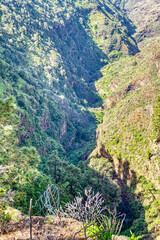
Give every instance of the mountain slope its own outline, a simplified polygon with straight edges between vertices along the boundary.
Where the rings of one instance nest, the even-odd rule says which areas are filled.
[[[0,18],[1,33],[0,38],[1,80],[1,96],[6,96],[11,95],[15,96],[19,109],[19,113],[21,117],[21,124],[19,132],[19,145],[23,145],[27,146],[34,145],[45,159],[53,149],[58,149],[61,158],[67,157],[70,161],[75,162],[86,158],[93,148],[95,143],[95,135],[96,123],[93,117],[87,110],[87,106],[97,106],[101,104],[101,100],[98,96],[93,83],[101,76],[100,69],[111,59],[119,57],[120,54],[133,54],[139,51],[135,41],[131,36],[127,28],[130,24],[129,20],[112,4],[108,1],[93,1],[89,3],[82,1],[67,1],[63,2],[59,1],[18,1],[13,0],[11,1],[1,1]],[[105,29],[101,32],[100,26]],[[90,142],[89,146],[86,142]],[[106,38],[106,31],[108,35]]]
[[[111,160],[115,173],[113,178],[117,179],[121,188],[123,201],[122,202],[122,208],[125,212],[125,208],[130,210],[136,219],[132,225],[132,230],[136,231],[140,234],[146,233],[147,228],[142,227],[147,222],[149,231],[154,231],[155,224],[159,224],[159,194],[160,188],[159,183],[160,165],[159,161],[160,157],[159,134],[159,102],[160,80],[160,64],[159,60],[160,52],[160,39],[155,39],[145,43],[146,47],[139,53],[132,57],[127,57],[122,59],[117,62],[110,64],[102,69],[103,77],[96,82],[96,87],[100,95],[104,102],[101,111],[104,115],[102,124],[99,125],[97,132],[97,147],[91,155],[90,158],[105,157]],[[137,203],[142,204],[141,208]],[[135,198],[132,197],[133,192]]]
[[[160,32],[160,2],[157,0],[130,0],[114,0],[114,3],[121,8],[126,11],[126,13],[131,21],[135,24],[136,28],[136,32],[135,37],[138,42],[143,40],[144,38],[148,37],[159,36]]]
[[[159,141],[160,137],[159,130],[159,115],[160,109],[159,104],[160,51],[159,53],[160,42],[156,37],[159,33],[159,3],[154,0],[151,11],[147,11],[151,1],[114,1],[114,5],[110,0],[75,1],[25,0],[18,1],[14,0],[2,0],[0,7],[0,97],[4,98],[13,95],[18,106],[17,112],[21,120],[18,133],[19,146],[35,146],[42,158],[41,169],[49,174],[53,181],[60,184],[68,199],[86,187],[91,186],[97,191],[101,191],[105,200],[111,208],[118,207],[119,211],[127,213],[126,226],[140,234],[145,234],[149,231],[153,231],[160,224],[159,215]],[[101,121],[97,131],[97,146],[95,150],[97,121]],[[61,159],[65,159],[79,166],[70,165]],[[154,39],[141,40],[154,35]],[[132,34],[138,41],[142,41],[138,46]],[[125,8],[129,18],[125,15]],[[93,111],[97,119],[93,117]],[[16,150],[14,154],[16,159]]]

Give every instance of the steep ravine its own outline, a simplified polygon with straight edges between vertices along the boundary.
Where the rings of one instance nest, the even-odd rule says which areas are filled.
[[[157,234],[160,223],[159,216],[159,139],[152,122],[159,117],[154,106],[160,107],[156,100],[159,90],[159,38],[149,41],[148,38],[138,46],[136,40],[141,41],[146,37],[157,36],[159,32],[157,23],[160,18],[154,20],[149,27],[139,28],[139,21],[133,19],[136,7],[129,5],[130,1],[126,1],[126,6],[123,1],[118,1],[117,6],[110,1],[93,0],[89,2],[83,1],[60,1],[23,0],[19,1],[13,0],[8,1],[2,0],[0,8],[0,97],[5,98],[11,95],[14,96],[20,121],[18,135],[19,147],[34,145],[43,159],[39,169],[47,172],[47,162],[53,150],[58,150],[55,155],[60,163],[66,165],[60,160],[67,160],[71,163],[78,165],[79,169],[72,165],[67,165],[65,171],[69,174],[63,179],[64,168],[60,170],[64,190],[68,187],[72,197],[85,186],[92,186],[97,191],[101,191],[106,202],[112,208],[127,214],[125,224],[126,231],[130,229],[140,235],[151,233]],[[75,190],[68,184],[70,175],[75,181]],[[156,23],[155,30],[151,31],[151,25]],[[150,34],[146,34],[146,28],[149,29]],[[130,19],[126,16],[125,8]]]
[[[94,118],[87,109],[91,107],[101,106],[102,102],[95,89],[94,82],[101,77],[100,69],[111,59],[115,59],[121,55],[134,54],[139,51],[135,41],[129,33],[128,28],[130,23],[127,17],[110,2],[96,1],[87,4],[77,1],[66,2],[56,1],[58,2],[47,1],[42,4],[40,0],[36,1],[22,1],[18,2],[14,0],[10,1],[2,1],[0,7],[1,25],[0,46],[1,72],[1,96],[5,97],[11,95],[15,96],[21,121],[19,132],[19,146],[28,146],[32,145],[36,147],[45,162],[46,157],[50,154],[52,150],[57,149],[61,159],[65,158],[71,162],[76,163],[81,159],[86,159],[89,154],[95,146],[96,122]]]

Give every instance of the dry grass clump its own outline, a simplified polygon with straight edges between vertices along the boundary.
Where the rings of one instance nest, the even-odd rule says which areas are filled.
[[[73,239],[74,236],[77,231],[81,228],[82,228],[82,224],[79,222],[73,219],[69,218],[62,218],[60,222],[57,217],[48,216],[50,217],[33,217],[33,240],[45,240],[47,239],[64,240],[68,239],[69,240]],[[2,234],[1,232],[0,239],[1,240],[28,240],[29,238],[29,224],[28,219],[22,219],[19,223],[15,223],[15,224],[11,223],[6,226],[6,231]],[[77,235],[76,239],[84,239],[84,237],[78,236]]]

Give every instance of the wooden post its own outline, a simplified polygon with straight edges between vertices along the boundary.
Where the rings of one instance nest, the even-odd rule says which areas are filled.
[[[30,222],[30,240],[32,240],[32,199],[30,199],[30,203],[29,216],[30,220],[29,218]]]
[[[85,239],[84,237],[85,240],[87,239],[86,231],[86,228],[84,223],[83,221],[84,234]]]
[[[49,190],[53,201],[57,212],[57,214],[60,220],[61,220],[60,217],[59,211],[58,211],[55,200],[52,193],[50,186],[48,185]]]

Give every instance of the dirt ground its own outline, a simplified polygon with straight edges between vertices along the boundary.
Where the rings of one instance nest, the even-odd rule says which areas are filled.
[[[32,236],[33,240],[69,240],[73,239],[75,235],[82,227],[81,223],[77,222],[76,220],[63,218],[60,222],[58,218],[51,219],[51,218],[36,217],[32,217]],[[2,230],[0,234],[0,240],[30,240],[30,234],[29,219],[23,218],[17,223],[13,223],[11,222],[6,225]],[[85,239],[83,238],[85,237],[76,235],[76,239],[80,240]]]

